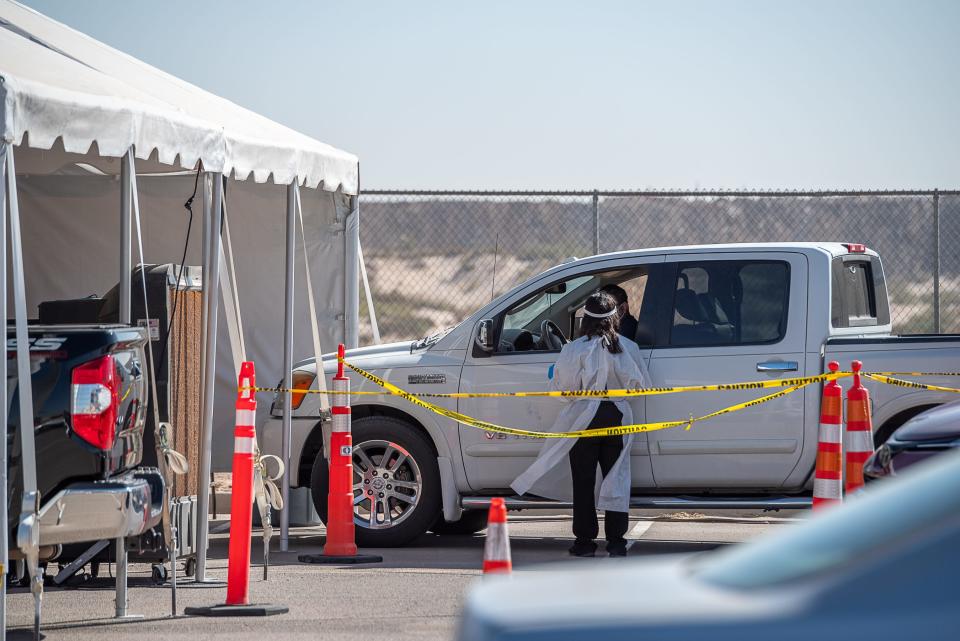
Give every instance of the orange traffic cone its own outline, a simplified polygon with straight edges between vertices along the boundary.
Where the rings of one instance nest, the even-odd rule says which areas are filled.
[[[847,402],[846,408],[847,422],[844,443],[846,454],[846,481],[845,490],[848,495],[858,490],[864,486],[864,463],[874,451],[872,433],[872,422],[868,390],[861,383],[860,371],[863,364],[859,361],[853,361],[852,366],[853,374],[853,383],[846,396]]]
[[[353,491],[354,478],[351,417],[351,410],[349,397],[350,381],[344,372],[345,346],[341,343],[338,347],[338,361],[337,374],[332,380],[332,390],[337,393],[336,404],[332,408],[332,429],[330,439],[330,451],[327,456],[329,477],[327,506],[326,541],[322,554],[305,554],[297,556],[300,562],[319,564],[354,564],[383,562],[381,555],[359,554],[355,541],[354,506],[357,501]],[[371,499],[371,511],[376,509],[375,501]]]
[[[254,362],[243,362],[239,375],[236,405],[236,423],[234,433],[234,452],[232,472],[233,490],[231,502],[227,589],[226,604],[211,606],[193,606],[185,608],[185,614],[203,616],[265,616],[287,613],[287,606],[249,603],[249,579],[254,483],[256,398],[254,392],[256,382]]]
[[[842,389],[835,379],[823,384],[820,421],[813,496],[813,509],[819,509],[842,500],[842,443],[841,439],[842,423]],[[828,364],[829,372],[836,372],[839,368],[839,364],[833,361]]]
[[[484,550],[483,573],[502,573],[509,574],[512,570],[512,565],[509,538],[506,507],[503,498],[494,498],[491,502],[488,517],[488,524]]]

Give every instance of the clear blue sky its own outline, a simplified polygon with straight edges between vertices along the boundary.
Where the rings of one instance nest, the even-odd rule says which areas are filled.
[[[28,5],[154,65],[310,135],[360,155],[364,188],[401,188],[862,187],[960,187],[960,1],[657,2],[374,2],[26,0]]]

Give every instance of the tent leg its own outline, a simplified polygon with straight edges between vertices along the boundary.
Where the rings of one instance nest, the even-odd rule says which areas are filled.
[[[37,519],[39,496],[37,489],[33,401],[26,305],[25,285],[20,224],[13,147],[8,144],[5,149],[7,192],[9,211],[11,260],[14,297],[18,400],[20,416],[19,427],[21,463],[23,487],[22,503],[17,532],[17,545],[23,551],[30,576],[35,605],[35,635],[39,637],[39,625],[43,592],[43,578],[39,570],[39,525]]]
[[[128,554],[126,546],[126,541],[123,537],[115,539],[116,568],[115,589],[115,619],[138,619],[143,618],[142,615],[132,614],[128,612],[129,601],[128,592]]]
[[[202,207],[201,224],[202,281],[201,286],[201,321],[206,320],[208,313],[208,291],[209,287],[206,277],[210,272],[209,261],[209,235],[210,219],[209,210],[211,206],[212,188],[209,178],[209,174],[204,173],[202,177],[201,196]],[[204,325],[201,329],[201,354],[205,353],[206,341],[206,329]],[[205,362],[201,358],[200,369],[201,381],[205,380],[204,375]],[[200,406],[203,407],[203,389],[201,383],[200,398]]]
[[[356,348],[359,344],[358,328],[359,322],[359,255],[360,249],[359,226],[359,196],[353,196],[351,210],[345,222],[344,240],[345,244],[344,338],[344,342],[347,348]]]
[[[127,585],[128,561],[124,537],[120,537],[115,540],[116,573],[115,582],[115,618],[125,618],[127,615],[128,602]]]
[[[121,176],[120,180],[121,188],[120,250],[119,299],[119,322],[128,326],[131,322],[131,292],[132,288],[131,279],[131,231],[132,211],[131,202],[132,187],[128,156],[132,153],[128,150],[121,161]]]
[[[221,249],[220,223],[222,215],[221,203],[223,182],[219,173],[211,172],[212,182],[212,199],[205,199],[204,215],[207,222],[207,260],[203,266],[209,270],[203,274],[204,296],[206,300],[204,307],[204,360],[202,390],[202,427],[199,475],[198,513],[197,520],[196,582],[207,582],[206,562],[209,526],[209,506],[214,398],[216,359],[219,274],[219,256]]]
[[[292,423],[292,395],[289,391],[292,387],[294,290],[295,237],[296,225],[296,206],[298,195],[298,185],[296,181],[287,186],[286,215],[285,291],[284,341],[283,350],[284,383],[285,393],[282,423],[282,459],[286,470],[283,476],[281,493],[283,501],[283,507],[280,514],[280,550],[286,552],[289,548],[289,509],[291,441]]]
[[[6,323],[7,282],[6,227],[6,163],[5,159],[6,144],[0,140],[0,220],[0,270],[0,305],[2,305],[3,317]],[[0,509],[0,641],[6,641],[6,592],[9,542],[8,537],[8,505],[3,505]],[[0,382],[0,425],[6,426],[8,417],[7,376],[3,376]],[[0,443],[0,487],[7,488],[7,438],[1,438]]]

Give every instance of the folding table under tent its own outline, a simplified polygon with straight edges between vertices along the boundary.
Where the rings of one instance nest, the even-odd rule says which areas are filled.
[[[204,265],[204,371],[201,391],[204,447],[200,465],[201,478],[208,478],[211,467],[230,469],[238,353],[255,362],[261,386],[284,380],[289,389],[293,356],[316,355],[320,345],[357,344],[359,219],[358,200],[358,158],[291,130],[133,58],[10,0],[0,0],[0,159],[4,188],[0,192],[12,268],[4,300],[10,317],[15,317],[17,336],[25,336],[27,319],[42,301],[102,294],[119,281],[120,320],[130,322],[132,268],[141,260],[138,239],[142,237],[143,264],[181,262],[188,218],[183,205],[198,180],[193,231],[184,263]],[[29,382],[29,354],[23,340],[16,341],[20,380]],[[198,539],[197,580],[205,580],[206,526]],[[21,416],[32,415],[29,386],[20,382]],[[4,510],[0,544],[5,568],[8,529]],[[289,455],[290,402],[285,403],[285,452]],[[287,509],[281,513],[281,546],[286,547]],[[198,497],[200,519],[208,515],[206,491]],[[6,467],[5,439],[0,439],[4,480]],[[0,402],[1,421],[6,424],[7,402]],[[24,456],[25,492],[31,467]],[[313,310],[306,294],[312,275]],[[2,256],[3,282],[7,284],[7,260]],[[260,412],[269,411],[269,400],[261,399]],[[229,235],[208,232],[226,227]],[[7,400],[5,381],[0,401]],[[226,253],[222,237],[230,240]]]

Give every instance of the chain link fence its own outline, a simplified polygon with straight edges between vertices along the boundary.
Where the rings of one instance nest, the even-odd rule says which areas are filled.
[[[383,341],[417,338],[457,323],[491,299],[536,274],[571,257],[636,248],[715,243],[815,241],[861,242],[878,251],[884,260],[895,332],[906,333],[960,332],[960,191],[766,192],[528,192],[366,191],[361,198],[361,240],[379,327]],[[361,301],[361,343],[370,343],[371,333],[366,302]]]

